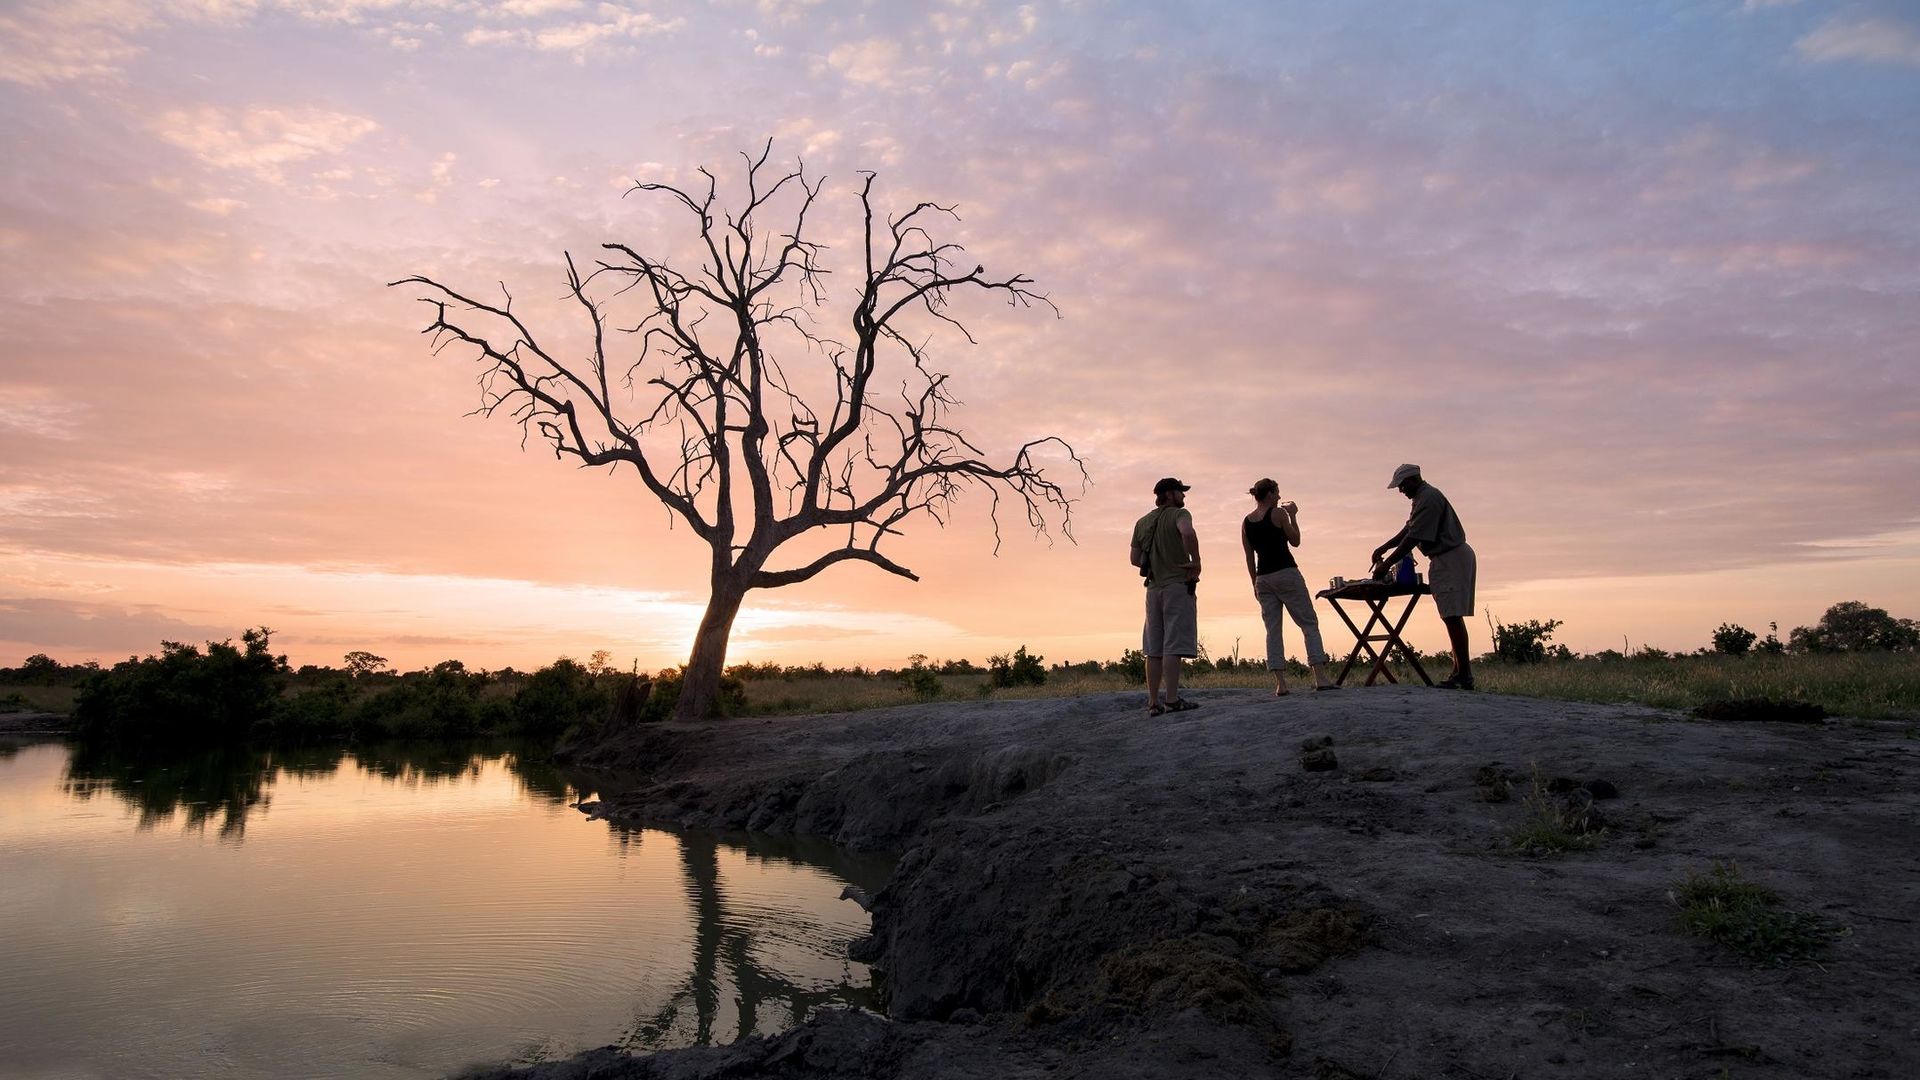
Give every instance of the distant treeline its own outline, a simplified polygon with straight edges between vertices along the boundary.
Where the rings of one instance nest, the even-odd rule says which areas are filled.
[[[1552,635],[1563,623],[1559,620],[1531,620],[1507,625],[1489,618],[1494,649],[1482,659],[1498,662],[1522,663],[1582,659],[1605,661],[1669,659],[1684,656],[1725,656],[1888,652],[1905,653],[1920,651],[1920,624],[1911,619],[1893,618],[1887,611],[1856,600],[1831,605],[1815,625],[1793,628],[1784,642],[1778,636],[1778,623],[1770,623],[1765,638],[1738,623],[1722,622],[1708,642],[1691,653],[1671,652],[1648,645],[1632,650],[1624,641],[1622,650],[1609,649],[1578,655],[1563,645],[1550,644]]]
[[[210,642],[203,647],[164,641],[158,654],[128,659],[105,669],[95,662],[65,666],[41,654],[14,668],[0,668],[0,685],[74,687],[74,721],[82,734],[119,742],[177,745],[254,740],[448,739],[500,734],[552,740],[574,726],[602,723],[621,701],[626,718],[657,719],[669,715],[678,698],[680,671],[671,668],[647,675],[613,668],[610,653],[598,650],[584,663],[563,657],[533,672],[470,670],[456,659],[408,673],[393,672],[385,658],[365,651],[347,653],[340,668],[309,665],[294,669],[270,650],[271,630],[245,630],[240,643]],[[1698,656],[1912,653],[1920,650],[1920,625],[1855,600],[1832,605],[1814,625],[1794,628],[1783,641],[1772,624],[1764,637],[1738,624],[1722,623],[1696,653],[1674,653],[1648,646],[1578,655],[1551,640],[1561,620],[1503,623],[1488,617],[1491,649],[1479,661],[1526,665],[1559,661],[1644,662]],[[916,653],[902,669],[749,663],[727,667],[722,689],[722,711],[748,712],[746,684],[827,680],[898,683],[913,699],[932,700],[979,676],[977,692],[1043,684],[1056,677],[1116,676],[1130,684],[1145,682],[1145,657],[1128,649],[1118,659],[1052,663],[1022,647],[977,665],[966,659],[938,661]],[[1185,666],[1191,675],[1264,671],[1264,658],[1210,657],[1204,650]]]
[[[164,641],[159,654],[130,658],[107,669],[95,664],[64,666],[37,655],[16,670],[0,670],[0,680],[77,686],[72,720],[81,737],[118,743],[179,746],[256,741],[442,739],[497,735],[552,739],[576,724],[604,719],[624,676],[606,669],[594,671],[566,657],[534,672],[472,672],[455,659],[415,672],[396,674],[366,663],[371,654],[350,654],[344,670],[307,666],[296,671],[270,649],[271,630],[245,630],[240,644],[211,641],[203,647]],[[652,709],[670,706],[671,692],[655,694]]]

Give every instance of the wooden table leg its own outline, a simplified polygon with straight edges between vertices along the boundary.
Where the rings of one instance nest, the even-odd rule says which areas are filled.
[[[1334,680],[1334,685],[1343,685],[1345,679],[1351,670],[1363,647],[1366,643],[1361,630],[1355,626],[1351,618],[1347,615],[1339,601],[1330,596],[1325,598],[1355,637],[1355,644],[1348,654],[1341,670]]]
[[[1428,688],[1435,685],[1420,663],[1416,653],[1404,641],[1401,634],[1419,600],[1420,594],[1416,593],[1409,596],[1409,602],[1396,625],[1389,629],[1390,639],[1387,648],[1388,656],[1397,647]]]
[[[1373,610],[1373,617],[1366,623],[1369,636],[1376,621],[1388,632],[1379,637],[1387,643],[1383,651],[1375,651],[1372,646],[1373,636],[1368,637],[1368,651],[1374,662],[1363,686],[1372,686],[1381,675],[1391,684],[1397,684],[1398,680],[1388,668],[1395,640],[1394,629],[1384,611],[1389,598],[1366,601]]]

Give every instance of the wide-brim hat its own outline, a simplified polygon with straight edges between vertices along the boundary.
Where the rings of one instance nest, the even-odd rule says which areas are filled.
[[[1414,464],[1401,464],[1395,471],[1388,485],[1390,489],[1397,488],[1407,480],[1421,477],[1421,471],[1419,466]]]

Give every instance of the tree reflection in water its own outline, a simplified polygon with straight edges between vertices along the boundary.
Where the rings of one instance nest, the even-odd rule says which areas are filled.
[[[167,750],[82,740],[73,742],[62,791],[83,801],[102,793],[116,797],[138,812],[138,828],[148,830],[184,815],[184,827],[198,831],[217,819],[222,840],[241,841],[250,815],[267,811],[272,787],[281,777],[322,779],[338,771],[349,758],[366,773],[409,785],[477,778],[490,761],[500,759],[531,797],[550,802],[567,802],[573,789],[545,757],[516,742],[398,744],[375,747],[318,746],[290,747],[225,746]]]
[[[677,841],[692,927],[692,955],[687,975],[653,1013],[636,1017],[622,1044],[637,1049],[711,1044],[719,1037],[739,1039],[799,1023],[822,1006],[878,1007],[881,995],[870,973],[840,957],[841,971],[831,978],[783,974],[768,965],[795,959],[781,954],[793,941],[826,935],[786,933],[807,921],[805,914],[736,910],[721,882],[721,848],[742,851],[749,861],[813,867],[870,891],[877,890],[891,871],[891,861],[816,842],[760,834],[664,833]],[[595,779],[562,772],[544,754],[522,744],[495,741],[462,746],[428,745],[269,747],[227,746],[168,752],[78,741],[73,743],[62,790],[81,801],[108,794],[136,810],[142,831],[182,820],[186,829],[201,830],[216,821],[222,841],[242,843],[249,818],[269,811],[272,786],[282,778],[326,778],[351,761],[365,772],[411,786],[477,778],[491,761],[500,760],[532,800],[576,804],[597,786]],[[643,832],[609,825],[623,850],[641,843]],[[725,1032],[722,994],[731,989],[735,1028]],[[866,985],[855,985],[857,970],[866,976]]]
[[[842,977],[823,984],[803,985],[765,965],[756,955],[756,920],[731,912],[720,880],[719,851],[723,847],[743,849],[750,860],[791,862],[819,867],[841,879],[871,889],[878,888],[890,871],[889,861],[826,845],[748,834],[731,835],[729,844],[710,832],[675,833],[694,923],[693,961],[685,979],[654,1014],[637,1018],[634,1029],[621,1044],[631,1049],[652,1050],[670,1046],[713,1045],[719,1030],[722,986],[732,987],[737,1023],[732,1038],[737,1041],[761,1033],[763,1008],[769,1005],[785,1009],[772,1031],[797,1025],[822,1006],[879,1008],[882,993],[870,974],[867,986],[855,985],[853,965],[844,959]]]

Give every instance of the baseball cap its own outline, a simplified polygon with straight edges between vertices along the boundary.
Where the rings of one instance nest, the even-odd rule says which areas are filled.
[[[1408,479],[1420,477],[1421,473],[1420,466],[1413,464],[1401,464],[1395,471],[1388,487],[1397,488]]]
[[[1190,491],[1190,486],[1183,483],[1176,478],[1167,477],[1161,479],[1154,485],[1153,493],[1157,496],[1171,490]]]

